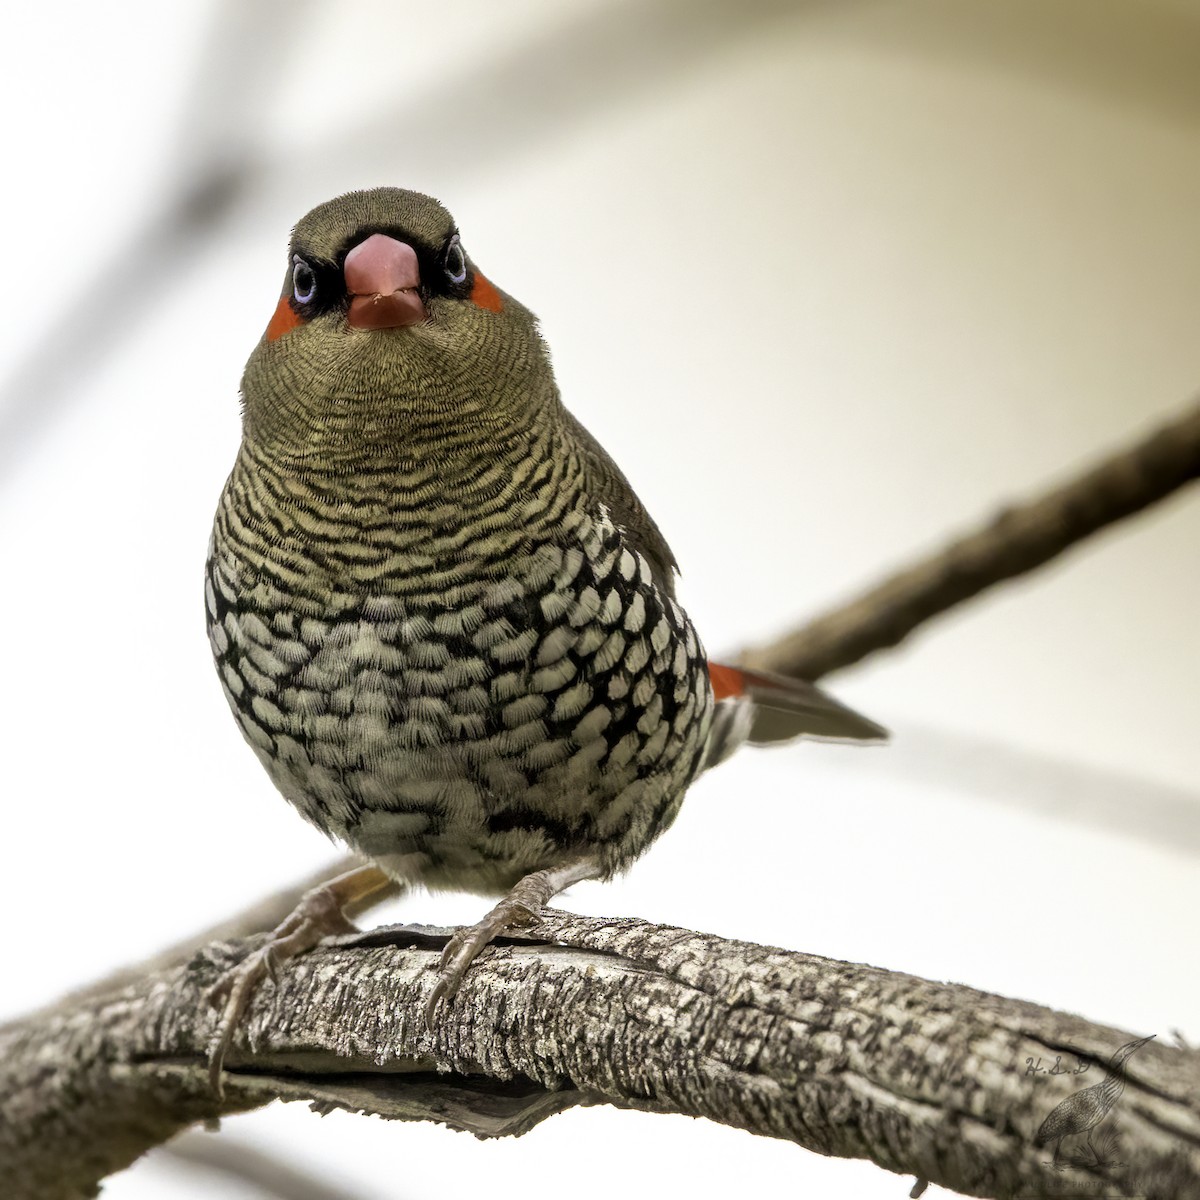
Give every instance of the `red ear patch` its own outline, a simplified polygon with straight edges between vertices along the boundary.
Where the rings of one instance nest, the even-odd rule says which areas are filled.
[[[273,342],[304,322],[304,319],[295,312],[285,294],[280,300],[266,330],[266,337],[269,342]]]
[[[497,289],[481,274],[476,272],[470,296],[471,301],[480,307],[496,313],[503,312],[503,301]]]

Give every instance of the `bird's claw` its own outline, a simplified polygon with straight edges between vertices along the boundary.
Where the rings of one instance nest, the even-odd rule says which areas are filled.
[[[476,925],[458,929],[449,939],[441,955],[437,979],[425,1007],[426,1028],[431,1031],[435,1028],[437,1012],[443,1002],[448,1003],[456,994],[469,967],[478,956],[495,938],[512,929],[528,927],[538,919],[539,913],[520,901],[507,896]]]
[[[208,991],[205,997],[211,1006],[222,1009],[208,1046],[208,1075],[210,1086],[219,1100],[223,1098],[222,1072],[224,1060],[232,1041],[233,1035],[255,992],[265,978],[270,977],[278,984],[278,959],[272,942],[267,946],[257,949],[225,973]]]
[[[223,1098],[222,1073],[224,1060],[232,1043],[234,1034],[258,988],[268,977],[278,988],[282,964],[317,945],[324,937],[353,931],[357,928],[344,915],[339,898],[331,884],[306,893],[293,911],[269,936],[266,942],[224,973],[206,993],[207,1002],[220,1011],[207,1051],[208,1080],[218,1099]]]

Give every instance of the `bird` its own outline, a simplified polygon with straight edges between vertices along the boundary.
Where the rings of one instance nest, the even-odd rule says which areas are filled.
[[[383,891],[417,886],[502,897],[486,916],[450,937],[425,1009],[429,1021],[453,998],[470,963],[496,935],[533,922],[549,899],[579,880],[610,878],[628,867],[671,824],[692,781],[744,743],[778,743],[801,735],[863,741],[884,739],[884,729],[805,681],[709,662],[697,632],[676,596],[677,562],[663,534],[612,458],[563,404],[536,317],[480,271],[445,206],[420,192],[383,187],[343,194],[311,210],[293,227],[281,297],[242,375],[242,440],[217,508],[205,571],[206,627],[221,684],[242,733],[281,794],[309,821],[367,862],[308,894],[260,948],[224,974],[210,995],[220,1014],[209,1050],[210,1077],[219,1092],[223,1060],[249,999],[281,962],[352,926],[348,916]]]
[[[1053,1166],[1058,1167],[1062,1138],[1083,1132],[1096,1161],[1100,1158],[1091,1142],[1091,1130],[1101,1122],[1115,1104],[1125,1087],[1125,1063],[1131,1055],[1157,1035],[1149,1035],[1129,1042],[1119,1048],[1110,1059],[1105,1080],[1073,1094],[1062,1101],[1046,1116],[1035,1136],[1035,1145],[1042,1146],[1054,1141]]]

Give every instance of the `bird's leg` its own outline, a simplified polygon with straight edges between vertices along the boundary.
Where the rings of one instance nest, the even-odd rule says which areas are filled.
[[[493,939],[510,930],[527,927],[535,922],[550,899],[574,883],[600,877],[603,873],[599,863],[590,858],[563,867],[535,872],[521,879],[501,901],[477,924],[458,929],[449,940],[442,955],[437,982],[426,1006],[426,1024],[432,1029],[439,1004],[452,998],[471,963]]]
[[[239,963],[225,972],[208,993],[208,1001],[222,1010],[208,1047],[209,1080],[218,1097],[222,1096],[221,1073],[224,1059],[235,1031],[258,987],[268,975],[275,980],[281,964],[313,948],[326,936],[356,931],[347,915],[383,898],[379,893],[399,889],[378,867],[368,865],[354,869],[306,892],[293,910],[270,934],[268,940]]]

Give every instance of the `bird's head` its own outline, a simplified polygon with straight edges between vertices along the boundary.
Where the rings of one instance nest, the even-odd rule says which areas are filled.
[[[557,403],[548,357],[533,314],[485,278],[467,253],[452,216],[436,199],[393,187],[344,194],[310,211],[294,228],[282,294],[264,335],[248,361],[242,387],[247,434],[282,453],[328,455],[343,449],[404,451],[403,442],[416,431],[479,429],[485,437],[528,421],[533,412]]]

